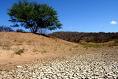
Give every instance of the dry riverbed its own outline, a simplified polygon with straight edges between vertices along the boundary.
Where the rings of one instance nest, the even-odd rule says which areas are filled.
[[[21,65],[16,66],[16,68],[12,70],[4,70],[0,71],[0,79],[118,79],[118,59],[117,61],[118,54],[118,50],[115,48],[107,48],[108,50],[100,48],[96,49],[90,49],[92,50],[86,49],[86,51],[83,51],[83,54],[76,53],[75,55],[67,56],[61,58],[57,58],[59,57],[50,60],[44,61],[38,61],[38,60],[33,63]]]

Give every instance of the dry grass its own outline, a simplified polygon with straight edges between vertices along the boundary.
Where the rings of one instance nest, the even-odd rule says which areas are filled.
[[[118,42],[114,40],[115,41],[111,41],[103,43],[94,43],[90,42],[88,43],[89,42],[85,42],[79,43],[85,48],[98,48],[111,47],[118,46]]]
[[[24,53],[24,49],[17,49],[15,52],[15,54],[20,55],[23,53]]]
[[[58,56],[69,55],[73,50],[73,49],[76,44],[72,43],[62,40],[61,40],[57,38],[50,37],[46,37],[41,35],[37,35],[32,33],[23,33],[7,32],[0,32],[0,37],[3,37],[0,40],[0,63],[6,64],[11,63],[17,63],[15,62],[20,63],[18,62],[23,63],[25,63],[27,61],[33,61],[34,59],[38,59],[46,57],[51,58],[49,57]],[[71,49],[72,49],[72,50],[68,50]]]

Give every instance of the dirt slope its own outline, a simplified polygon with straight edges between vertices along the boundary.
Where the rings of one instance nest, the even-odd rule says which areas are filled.
[[[23,33],[7,32],[0,32],[0,64],[3,65],[13,64],[13,65],[26,63],[29,62],[43,58],[47,59],[48,58],[60,57],[60,56],[62,57],[64,55],[69,55],[69,52],[70,54],[78,49],[79,46],[75,45],[77,44],[72,43],[62,40],[55,38],[47,37],[40,35],[38,35],[30,33]],[[75,48],[76,50],[74,50]]]

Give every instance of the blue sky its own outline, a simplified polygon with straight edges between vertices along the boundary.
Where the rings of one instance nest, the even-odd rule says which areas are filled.
[[[58,13],[59,19],[63,25],[63,29],[57,31],[70,31],[87,32],[117,32],[118,30],[118,0],[31,0],[41,3],[46,3],[55,8],[55,9]],[[19,0],[1,0],[0,3],[0,25],[11,25],[12,23],[7,20],[9,20],[9,16],[7,14],[8,10],[12,5],[14,3],[18,1]]]

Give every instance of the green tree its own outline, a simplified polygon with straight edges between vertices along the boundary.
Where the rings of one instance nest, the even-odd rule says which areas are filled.
[[[51,7],[46,4],[42,4],[33,2],[29,2],[26,0],[22,0],[24,1],[20,1],[17,3],[13,4],[13,6],[9,9],[8,14],[10,16],[10,20],[9,21],[13,22],[19,26],[22,26],[26,28],[26,29],[30,29],[31,32],[35,33],[39,32],[40,29],[46,29],[51,30],[60,29],[62,24],[60,22],[58,19],[57,13],[54,9],[54,8]]]

